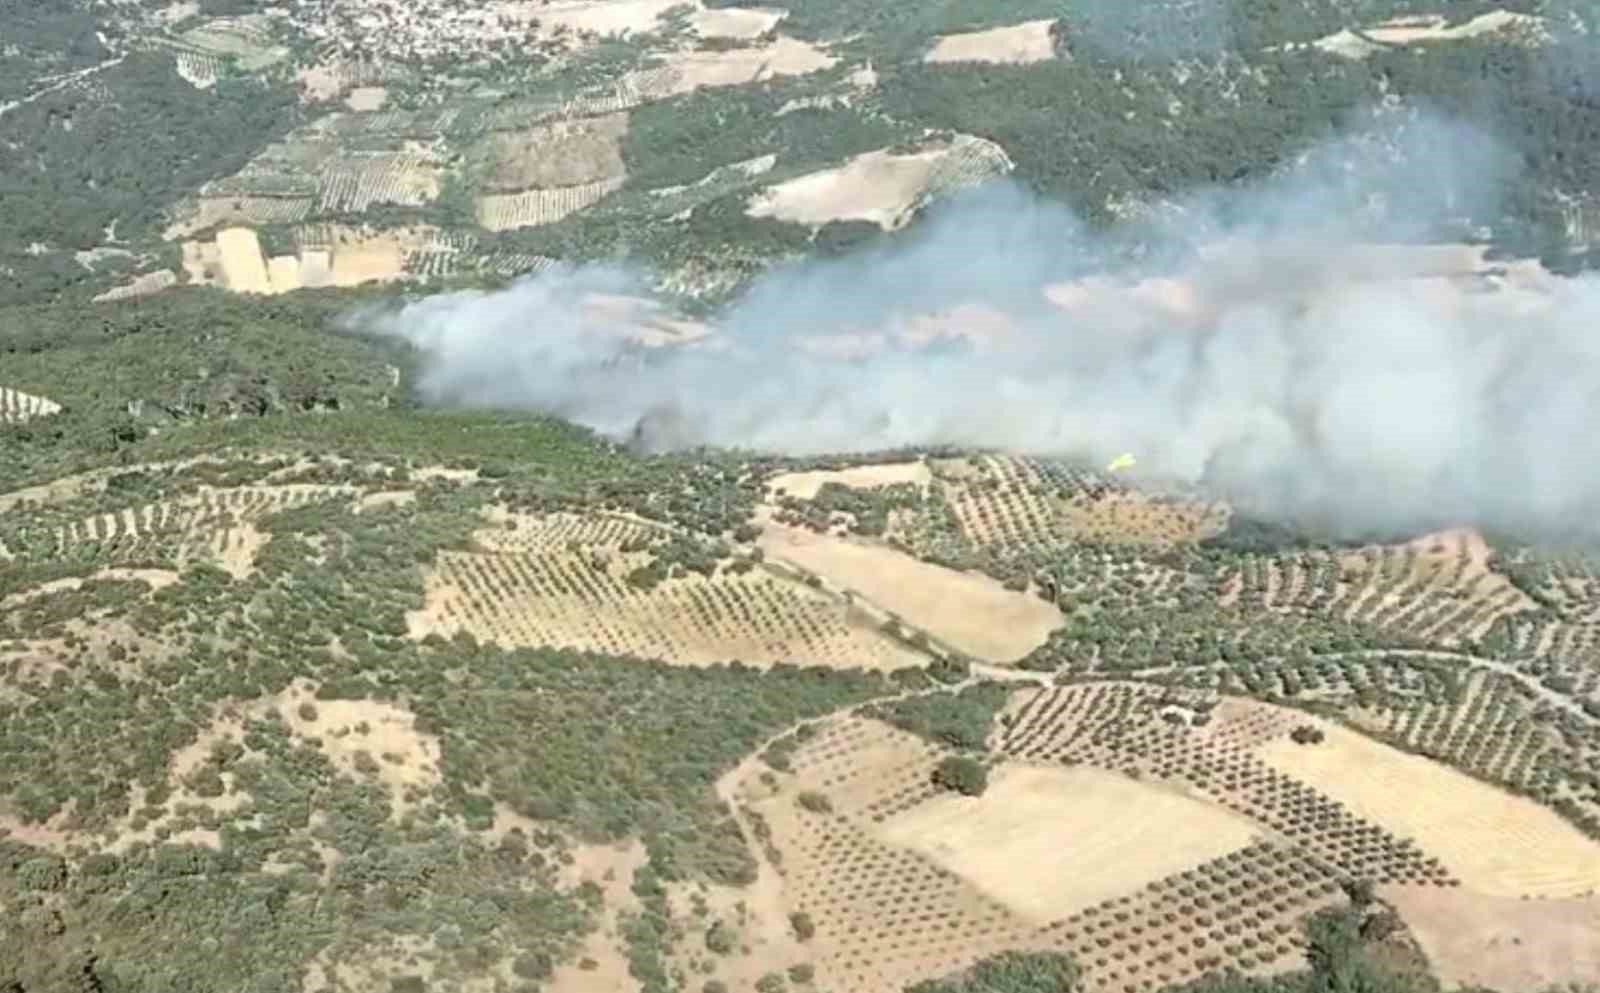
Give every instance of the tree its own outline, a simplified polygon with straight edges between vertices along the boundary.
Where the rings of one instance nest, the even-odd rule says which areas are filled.
[[[1299,725],[1290,732],[1290,739],[1301,745],[1319,743],[1325,739],[1325,732],[1311,725]]]
[[[975,797],[980,795],[986,790],[988,783],[988,770],[984,765],[973,759],[963,756],[951,756],[942,760],[936,768],[932,777],[934,783],[944,789]]]
[[[816,926],[810,915],[803,911],[791,913],[790,918],[791,926],[798,940],[803,942],[811,939],[816,934]]]

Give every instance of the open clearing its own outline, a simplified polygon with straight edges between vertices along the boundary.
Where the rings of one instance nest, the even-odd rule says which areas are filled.
[[[788,37],[779,37],[766,45],[707,52],[681,52],[668,57],[663,70],[647,70],[639,74],[641,94],[647,98],[660,99],[683,94],[699,88],[742,85],[780,77],[805,75],[830,68],[839,61],[815,45]]]
[[[816,226],[835,221],[859,220],[874,223],[889,231],[907,222],[928,186],[943,152],[931,151],[900,155],[882,149],[857,156],[842,166],[797,177],[757,194],[747,207],[747,215]]]
[[[1496,896],[1569,897],[1600,890],[1600,846],[1544,806],[1497,789],[1439,763],[1386,746],[1345,728],[1319,722],[1327,740],[1310,748],[1282,739],[1265,744],[1256,753],[1271,767],[1292,776],[1341,803],[1355,815],[1380,824],[1396,834],[1409,837],[1459,877],[1463,886]]]
[[[1345,899],[1327,868],[1294,849],[1251,839],[1264,831],[1220,806],[1195,800],[1173,787],[1144,783],[1087,763],[1068,769],[1020,760],[999,766],[984,797],[950,796],[930,780],[945,751],[928,741],[868,717],[840,716],[813,724],[780,773],[752,755],[733,776],[738,785],[722,790],[764,856],[763,873],[779,864],[786,903],[814,919],[817,934],[806,946],[814,957],[817,987],[844,993],[881,993],[964,968],[1007,949],[1070,952],[1083,968],[1086,993],[1129,993],[1184,982],[1216,968],[1226,944],[1246,940],[1254,951],[1240,962],[1250,972],[1265,973],[1304,966],[1296,923],[1304,914]],[[1059,697],[1021,694],[1027,716],[1057,716]],[[1195,917],[1194,903],[1207,906],[1206,916]]]
[[[887,842],[917,851],[969,881],[1027,919],[1042,925],[1225,853],[1247,846],[1259,830],[1247,820],[1211,805],[1107,771],[1085,767],[1062,769],[1006,764],[999,768],[988,790],[980,798],[941,795],[885,823],[881,834]]]
[[[264,256],[257,234],[250,228],[232,228],[219,233],[214,242],[187,241],[182,244],[183,267],[193,285],[218,285],[236,292],[278,294],[306,288],[355,286],[370,282],[404,281],[411,278],[407,261],[427,255],[452,252],[437,229],[426,225],[375,231],[339,225],[319,225],[302,228],[297,255]]]
[[[951,138],[927,141],[918,150],[900,153],[885,148],[859,155],[841,166],[804,175],[758,192],[747,202],[746,213],[753,217],[769,217],[817,227],[832,221],[859,220],[875,223],[889,231],[905,224],[917,208],[930,197],[980,183],[1009,173],[1014,165],[1001,147],[984,139],[959,134]]]
[[[736,8],[704,9],[697,10],[690,18],[690,24],[701,37],[746,40],[757,38],[774,29],[787,13],[782,9],[753,7],[744,9]]]
[[[973,573],[965,573],[928,563],[883,546],[768,523],[758,542],[767,555],[789,562],[838,586],[852,591],[963,652],[989,662],[1015,662],[1039,646],[1062,621],[1058,607],[1027,593],[1008,590],[996,579]]]
[[[781,474],[768,481],[769,490],[780,491],[785,495],[807,500],[815,498],[824,484],[833,483],[848,487],[868,489],[883,486],[908,483],[924,487],[931,483],[932,475],[925,461],[856,466],[837,470],[820,470]]]
[[[1552,989],[1570,984],[1591,985],[1600,981],[1600,902],[1594,899],[1528,900],[1488,896],[1465,890],[1393,886],[1381,892],[1406,921],[1444,986],[1467,986],[1506,990]],[[1530,851],[1524,855],[1536,859],[1539,853]]]
[[[1537,43],[1549,38],[1542,17],[1495,9],[1452,27],[1444,15],[1421,15],[1396,18],[1358,31],[1345,29],[1311,43],[1318,49],[1347,58],[1361,59],[1388,46],[1461,41],[1500,31],[1512,36],[1521,35]]]
[[[1054,45],[1052,34],[1053,21],[1047,19],[1027,22],[984,30],[941,36],[924,58],[927,63],[966,63],[1023,64],[1048,60],[1054,57]]]

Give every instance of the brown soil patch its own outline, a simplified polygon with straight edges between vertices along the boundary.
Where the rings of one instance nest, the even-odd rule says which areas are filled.
[[[1003,64],[1023,64],[1048,60],[1054,57],[1054,43],[1050,32],[1054,22],[1050,20],[1037,20],[985,30],[942,36],[924,58],[925,63],[958,63],[973,62]]]
[[[924,487],[932,482],[932,474],[925,462],[912,462],[857,466],[835,470],[818,470],[781,474],[768,481],[768,490],[801,499],[813,499],[824,484],[833,483],[849,487],[868,489],[882,486],[909,483]]]
[[[1042,925],[1112,897],[1136,891],[1149,882],[1248,845],[1260,831],[1254,824],[1221,808],[1113,773],[1086,767],[1067,769],[1006,764],[999,768],[981,798],[942,795],[884,823],[880,836],[889,843],[914,850],[967,880],[1026,919]]]
[[[959,572],[919,560],[885,546],[768,523],[758,543],[768,556],[790,562],[838,587],[857,592],[866,599],[968,655],[994,662],[1013,662],[1037,648],[1062,621],[1059,609],[1035,596],[1005,589],[997,580],[977,574]]]
[[[1488,896],[1463,889],[1389,886],[1380,893],[1405,919],[1437,976],[1448,987],[1464,986],[1506,990],[1550,989],[1567,984],[1600,985],[1600,902],[1593,898],[1530,900]]]
[[[1437,857],[1465,886],[1493,896],[1569,897],[1600,890],[1600,845],[1546,808],[1529,799],[1514,796],[1436,762],[1389,747],[1343,727],[1317,722],[1328,738],[1310,748],[1282,739],[1265,744],[1255,753],[1271,767],[1292,776],[1341,803],[1356,816],[1377,823],[1397,835],[1414,839],[1424,851]]]

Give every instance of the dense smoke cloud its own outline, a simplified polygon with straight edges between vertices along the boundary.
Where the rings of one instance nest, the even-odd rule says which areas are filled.
[[[646,348],[630,340],[628,319],[593,303],[595,295],[638,293],[643,275],[606,268],[566,269],[534,276],[501,291],[441,294],[361,322],[410,342],[422,353],[421,394],[435,404],[537,409],[660,447],[706,444],[804,454],[949,444],[1105,460],[1128,450],[1150,476],[1204,486],[1251,509],[1358,532],[1468,523],[1523,529],[1578,526],[1600,502],[1600,461],[1590,458],[1600,407],[1600,281],[1528,277],[1538,286],[1423,277],[1451,267],[1444,255],[1374,248],[1370,243],[1418,236],[1485,213],[1510,160],[1485,136],[1437,120],[1413,119],[1310,151],[1284,176],[1246,190],[1204,193],[1109,234],[1093,234],[1064,209],[1001,186],[951,205],[876,254],[786,267],[763,278],[696,344]]]

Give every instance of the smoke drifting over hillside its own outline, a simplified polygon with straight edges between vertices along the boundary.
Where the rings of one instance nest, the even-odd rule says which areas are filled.
[[[1144,473],[1204,485],[1247,507],[1355,532],[1469,522],[1502,527],[1569,527],[1600,503],[1600,461],[1589,458],[1600,410],[1600,282],[1587,278],[1475,291],[1469,281],[1422,277],[1459,267],[1462,253],[1376,250],[1369,243],[1407,239],[1466,211],[1482,217],[1507,160],[1485,137],[1436,121],[1412,120],[1382,141],[1351,138],[1310,153],[1288,177],[1245,191],[1199,195],[1180,207],[1171,237],[1150,221],[1110,235],[1092,235],[1064,209],[1002,187],[950,207],[879,254],[788,267],[760,280],[701,342],[655,348],[630,343],[617,317],[595,309],[592,294],[628,294],[644,281],[618,269],[567,269],[526,279],[503,291],[440,295],[361,322],[411,342],[423,355],[420,391],[434,404],[534,408],[662,447],[708,444],[802,454],[953,444],[1103,460],[1130,450]]]

